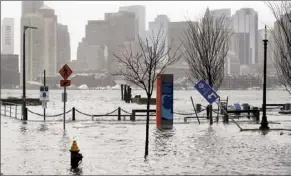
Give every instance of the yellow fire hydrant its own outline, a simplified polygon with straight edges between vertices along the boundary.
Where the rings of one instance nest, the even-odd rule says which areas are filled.
[[[80,163],[82,162],[82,158],[83,158],[82,154],[78,152],[80,151],[78,146],[76,140],[73,140],[73,142],[70,150],[71,154],[71,166],[73,169],[77,168]]]

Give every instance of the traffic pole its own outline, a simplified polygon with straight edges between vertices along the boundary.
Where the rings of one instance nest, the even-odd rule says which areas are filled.
[[[63,123],[63,128],[65,131],[65,121],[66,107],[66,97],[67,99],[66,94],[66,83],[64,86],[64,110]]]
[[[43,83],[45,89],[46,83],[46,70],[44,70],[44,82]],[[46,119],[46,109],[45,105],[43,105],[44,107],[44,122]],[[47,102],[43,101],[43,104]]]

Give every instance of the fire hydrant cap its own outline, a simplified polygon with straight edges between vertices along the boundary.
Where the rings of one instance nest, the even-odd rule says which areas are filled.
[[[75,152],[79,152],[80,151],[75,140],[74,139],[70,150],[70,151]]]

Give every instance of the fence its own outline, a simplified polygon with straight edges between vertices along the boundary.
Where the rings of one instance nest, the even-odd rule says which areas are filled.
[[[70,113],[71,113],[71,117],[70,115],[72,121],[84,121],[84,119],[76,119],[76,113],[89,117],[93,120],[99,117],[117,117],[117,119],[114,119],[120,121],[123,116],[123,120],[126,120],[126,118],[130,119],[132,121],[137,121],[136,117],[144,117],[147,115],[145,114],[137,114],[135,113],[136,109],[130,110],[133,112],[130,112],[120,107],[117,108],[107,113],[101,114],[91,114],[83,112],[77,108],[73,107],[73,108],[67,111],[66,115]],[[22,105],[10,103],[6,103],[1,105],[1,114],[5,116],[23,120],[22,119]],[[27,114],[29,113],[43,118],[44,114],[42,113],[34,112],[28,108],[25,109],[25,110]],[[190,116],[195,114],[194,112],[192,113],[178,112],[174,112],[174,114],[182,116]],[[46,112],[46,117],[60,117],[64,115],[64,113],[52,114],[47,114]],[[26,116],[28,116],[28,121],[43,121],[45,120],[33,120],[29,119],[29,115]],[[154,110],[151,110],[150,116],[155,116],[155,112],[151,112]],[[57,120],[51,120],[49,119],[45,121],[55,121]],[[111,119],[107,118],[110,120],[115,120],[111,118]],[[141,120],[146,120],[144,119],[138,119]]]
[[[22,112],[21,114],[22,107],[21,105],[12,103],[11,103],[6,102],[1,104],[1,114],[5,116],[8,116],[9,117],[18,119],[18,116],[20,120],[22,117]]]

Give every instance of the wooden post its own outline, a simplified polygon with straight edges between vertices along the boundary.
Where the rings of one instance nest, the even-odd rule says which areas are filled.
[[[127,85],[124,85],[124,92],[123,97],[124,95],[124,101],[127,102]]]
[[[260,120],[260,111],[258,107],[253,107],[253,110],[256,110],[253,114],[256,122],[259,122]]]
[[[11,107],[12,105],[10,103],[10,118],[12,116],[11,111]]]
[[[17,105],[15,105],[15,118],[17,118]]]
[[[132,110],[132,115],[131,113],[130,119],[131,121],[135,121],[135,112],[136,111]]]
[[[121,119],[121,109],[122,108],[118,107],[118,121],[122,120]]]
[[[248,113],[247,118],[250,119],[250,113],[249,109],[250,111],[250,106],[248,105],[247,107],[248,111],[247,115]]]
[[[209,105],[209,111],[210,115],[209,113],[210,117],[210,125],[214,124],[213,123],[213,116],[212,109],[213,111],[212,105],[213,104]]]
[[[8,105],[4,105],[4,114],[6,117],[6,106]]]
[[[201,104],[196,104],[196,109],[197,113],[201,112]]]
[[[75,107],[73,107],[72,110],[72,121],[75,121]]]
[[[229,122],[229,115],[225,112],[224,111],[223,122],[224,123],[228,124]]]
[[[121,84],[121,99],[123,102],[124,98],[123,85],[124,84]]]
[[[210,117],[209,109],[209,105],[206,106],[206,111],[207,117],[205,118],[209,119]]]
[[[129,85],[129,90],[128,99],[128,103],[132,102],[131,101],[131,94],[132,96],[131,91],[132,90],[130,86]]]

